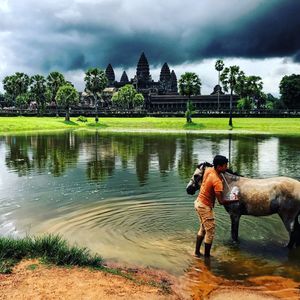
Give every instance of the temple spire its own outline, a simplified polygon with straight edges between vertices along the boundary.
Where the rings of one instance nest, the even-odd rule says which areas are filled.
[[[120,80],[121,83],[128,83],[129,82],[127,74],[124,70],[123,72]]]
[[[140,57],[139,62],[138,60],[136,75],[138,80],[148,81],[151,79],[150,74],[149,64],[147,59],[144,53],[145,52],[143,52]]]
[[[164,63],[164,64],[161,69],[160,76],[160,81],[163,82],[169,82],[171,80],[171,76],[169,67],[167,63]]]
[[[176,74],[175,73],[173,69],[170,75],[171,81],[171,91],[177,93],[178,93],[177,78]]]
[[[106,76],[108,80],[108,84],[109,86],[113,85],[113,84],[115,80],[115,74],[113,68],[111,64],[108,64],[108,65],[105,72],[106,74]]]

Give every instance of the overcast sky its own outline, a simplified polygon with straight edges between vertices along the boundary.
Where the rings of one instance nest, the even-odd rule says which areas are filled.
[[[294,73],[300,74],[300,0],[163,0],[13,0],[0,0],[0,90],[3,91],[2,82],[3,78],[16,72],[24,72],[30,75],[39,74],[47,75],[52,71],[60,71],[81,91],[84,87],[84,71],[89,67],[99,67],[105,69],[109,62],[114,66],[117,81],[125,69],[130,79],[134,76],[139,55],[144,51],[149,61],[152,78],[158,80],[161,66],[166,61],[179,78],[183,72],[189,71],[196,72],[202,81],[202,94],[209,94],[217,82],[217,73],[214,68],[216,59],[223,59],[226,67],[237,63],[247,75],[257,75],[262,77],[264,84],[264,91],[279,95],[278,85],[282,77]]]

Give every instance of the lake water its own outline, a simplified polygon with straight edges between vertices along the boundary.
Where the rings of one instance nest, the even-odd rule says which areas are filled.
[[[194,197],[186,194],[185,187],[198,162],[211,161],[214,155],[222,154],[230,157],[231,168],[244,176],[256,177],[289,176],[300,180],[300,137],[285,137],[250,135],[217,135],[131,134],[71,131],[67,132],[40,134],[36,133],[14,136],[0,136],[0,235],[22,237],[20,236],[48,233],[58,233],[72,243],[87,247],[101,255],[106,259],[142,266],[150,266],[164,269],[174,274],[182,274],[193,262],[194,239],[199,225],[193,206]],[[214,256],[211,268],[214,273],[228,278],[241,279],[256,275],[281,275],[300,280],[300,250],[287,251],[284,247],[288,240],[288,236],[281,221],[277,215],[257,218],[243,215],[240,224],[240,244],[233,245],[230,238],[230,219],[222,205],[215,208],[217,227],[216,236],[212,251]]]

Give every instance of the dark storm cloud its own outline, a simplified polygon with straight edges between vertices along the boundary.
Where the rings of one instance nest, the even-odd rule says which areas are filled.
[[[81,56],[85,53],[85,63],[81,66],[98,65],[104,68],[109,62],[116,66],[128,67],[135,65],[142,51],[145,51],[150,63],[154,65],[159,65],[166,61],[172,64],[180,64],[184,62],[192,62],[207,58],[224,57],[264,58],[289,56],[299,62],[300,39],[297,30],[300,26],[300,19],[298,15],[300,11],[300,1],[288,0],[272,0],[270,1],[258,1],[256,6],[246,13],[239,14],[235,11],[234,16],[230,19],[230,5],[228,5],[226,21],[223,21],[224,16],[220,15],[218,19],[203,24],[196,21],[182,25],[176,23],[176,16],[170,21],[174,30],[159,30],[156,26],[163,26],[164,22],[156,24],[157,18],[153,17],[152,27],[139,26],[135,24],[129,31],[123,31],[122,25],[113,27],[103,24],[63,24],[60,29],[65,33],[75,31],[82,37],[92,33],[94,41],[87,50],[78,44],[76,49],[72,48],[73,55]],[[71,64],[64,64],[67,68]],[[212,9],[208,7],[207,13]],[[178,8],[177,13],[182,13]],[[220,9],[220,14],[225,12]]]
[[[300,39],[297,31],[300,26],[300,0],[253,0],[237,1],[205,0],[201,1],[187,0],[184,5],[180,0],[145,0],[141,1],[123,0],[84,0],[44,1],[30,0],[24,1],[4,0],[0,7],[0,58],[7,63],[2,69],[6,72],[20,67],[47,72],[54,70],[66,71],[73,70],[84,70],[91,66],[97,66],[105,68],[109,62],[115,67],[127,68],[135,66],[142,51],[146,53],[151,65],[158,66],[166,61],[173,65],[179,65],[186,62],[193,62],[208,58],[242,57],[249,58],[290,57],[296,62],[300,62]]]
[[[215,34],[211,40],[201,52],[204,57],[216,57],[220,56],[229,57],[263,58],[292,56],[294,60],[299,62],[300,37],[297,28],[300,28],[300,20],[299,16],[300,8],[300,1],[287,0],[281,1],[270,7],[259,7],[250,15],[242,18],[227,28],[221,29]],[[208,28],[207,33],[212,32],[213,28]]]

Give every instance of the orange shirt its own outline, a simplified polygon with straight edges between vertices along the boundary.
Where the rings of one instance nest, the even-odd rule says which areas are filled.
[[[221,177],[219,175],[213,167],[211,168],[206,168],[205,171],[199,194],[197,198],[197,200],[210,207],[214,207],[215,201],[215,193],[218,192],[223,192],[223,185]]]

